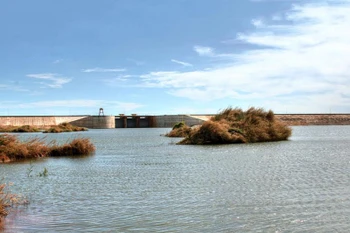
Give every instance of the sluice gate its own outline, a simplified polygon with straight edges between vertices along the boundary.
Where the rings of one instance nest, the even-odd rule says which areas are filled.
[[[132,115],[130,116],[120,115],[115,117],[115,128],[145,128],[156,127],[155,118],[154,116],[144,116]]]

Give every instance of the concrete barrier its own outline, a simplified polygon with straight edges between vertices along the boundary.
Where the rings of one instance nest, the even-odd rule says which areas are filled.
[[[103,129],[116,128],[116,122],[119,123],[115,116],[87,116],[82,115],[80,116],[0,116],[0,125],[8,125],[17,126],[28,125],[41,127],[42,126],[46,126],[57,125],[61,123],[67,122],[77,126],[90,128],[93,129]],[[214,115],[163,115],[161,116],[143,116],[146,118],[136,118],[139,116],[125,116],[127,120],[127,127],[165,127],[170,128],[179,122],[184,122],[190,126],[201,124]],[[276,118],[289,125],[350,125],[350,114],[275,114]],[[128,118],[132,118],[128,124]]]
[[[276,118],[287,124],[292,126],[295,125],[350,125],[350,114],[275,114]]]
[[[155,127],[173,127],[176,123],[183,122],[188,126],[201,125],[205,120],[193,117],[189,115],[164,115],[162,116],[155,116]]]
[[[72,125],[89,128],[94,129],[108,129],[115,128],[115,117],[113,116],[89,116],[87,117],[73,121],[70,122]]]
[[[57,125],[65,122],[70,123],[73,125],[83,127],[90,128],[94,129],[94,128],[98,129],[115,128],[115,116],[9,116],[5,117],[0,115],[0,125],[22,126],[25,125],[37,126],[37,127]]]

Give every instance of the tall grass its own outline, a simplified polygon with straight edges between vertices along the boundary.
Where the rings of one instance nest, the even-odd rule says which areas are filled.
[[[0,135],[0,163],[8,162],[26,159],[33,159],[41,157],[59,156],[76,155],[87,155],[93,153],[95,150],[95,146],[91,143],[89,139],[85,138],[78,138],[66,143],[62,145],[57,145],[55,142],[45,143],[43,139],[35,138],[29,139],[25,141],[20,141],[17,136],[8,134]]]
[[[251,108],[246,111],[238,108],[232,108],[228,108],[223,110],[206,122],[200,127],[191,131],[185,139],[180,142],[180,144],[216,144],[239,143],[246,143],[263,142],[287,140],[291,135],[291,128],[285,125],[276,119],[272,111],[266,111],[261,108]]]
[[[46,133],[55,133],[68,132],[83,131],[87,131],[88,129],[84,127],[80,127],[72,125],[69,123],[62,123],[60,124],[55,126],[51,126],[50,128],[43,132]]]
[[[82,155],[86,155],[90,154],[95,151],[95,146],[86,138],[78,138],[80,139],[75,139],[70,142],[60,146],[56,145],[52,146],[50,150],[49,156],[55,157],[60,156],[65,156]]]

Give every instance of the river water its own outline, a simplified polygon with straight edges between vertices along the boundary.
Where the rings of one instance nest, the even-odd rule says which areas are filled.
[[[190,146],[176,145],[177,139],[160,136],[171,129],[129,129],[91,130],[87,132],[55,134],[20,134],[21,138],[37,136],[64,142],[75,137],[82,136],[90,138],[97,148],[95,155],[76,158],[48,158],[35,161],[7,164],[0,164],[0,178],[4,178],[6,182],[13,182],[12,191],[26,196],[31,203],[14,211],[7,218],[5,232],[350,232],[350,126],[304,126],[293,128],[293,135],[289,141],[266,143],[208,146]],[[44,177],[37,176],[44,168],[48,168],[48,176]]]

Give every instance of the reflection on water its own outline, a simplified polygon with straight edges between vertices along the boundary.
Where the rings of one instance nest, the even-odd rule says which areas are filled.
[[[315,126],[313,127],[294,127],[291,141],[242,145],[198,146],[187,146],[174,144],[180,139],[167,138],[159,136],[171,129],[130,129],[96,130],[73,134],[34,135],[64,142],[79,135],[91,138],[97,148],[96,155],[77,158],[57,158],[43,159],[33,162],[32,177],[27,177],[28,161],[20,163],[0,165],[0,177],[5,177],[6,181],[14,182],[13,191],[27,195],[31,204],[8,217],[6,232],[50,232],[54,231],[77,232],[287,232],[347,232],[350,228],[350,126]],[[38,173],[43,171],[45,166],[50,174],[46,177],[37,177]]]

